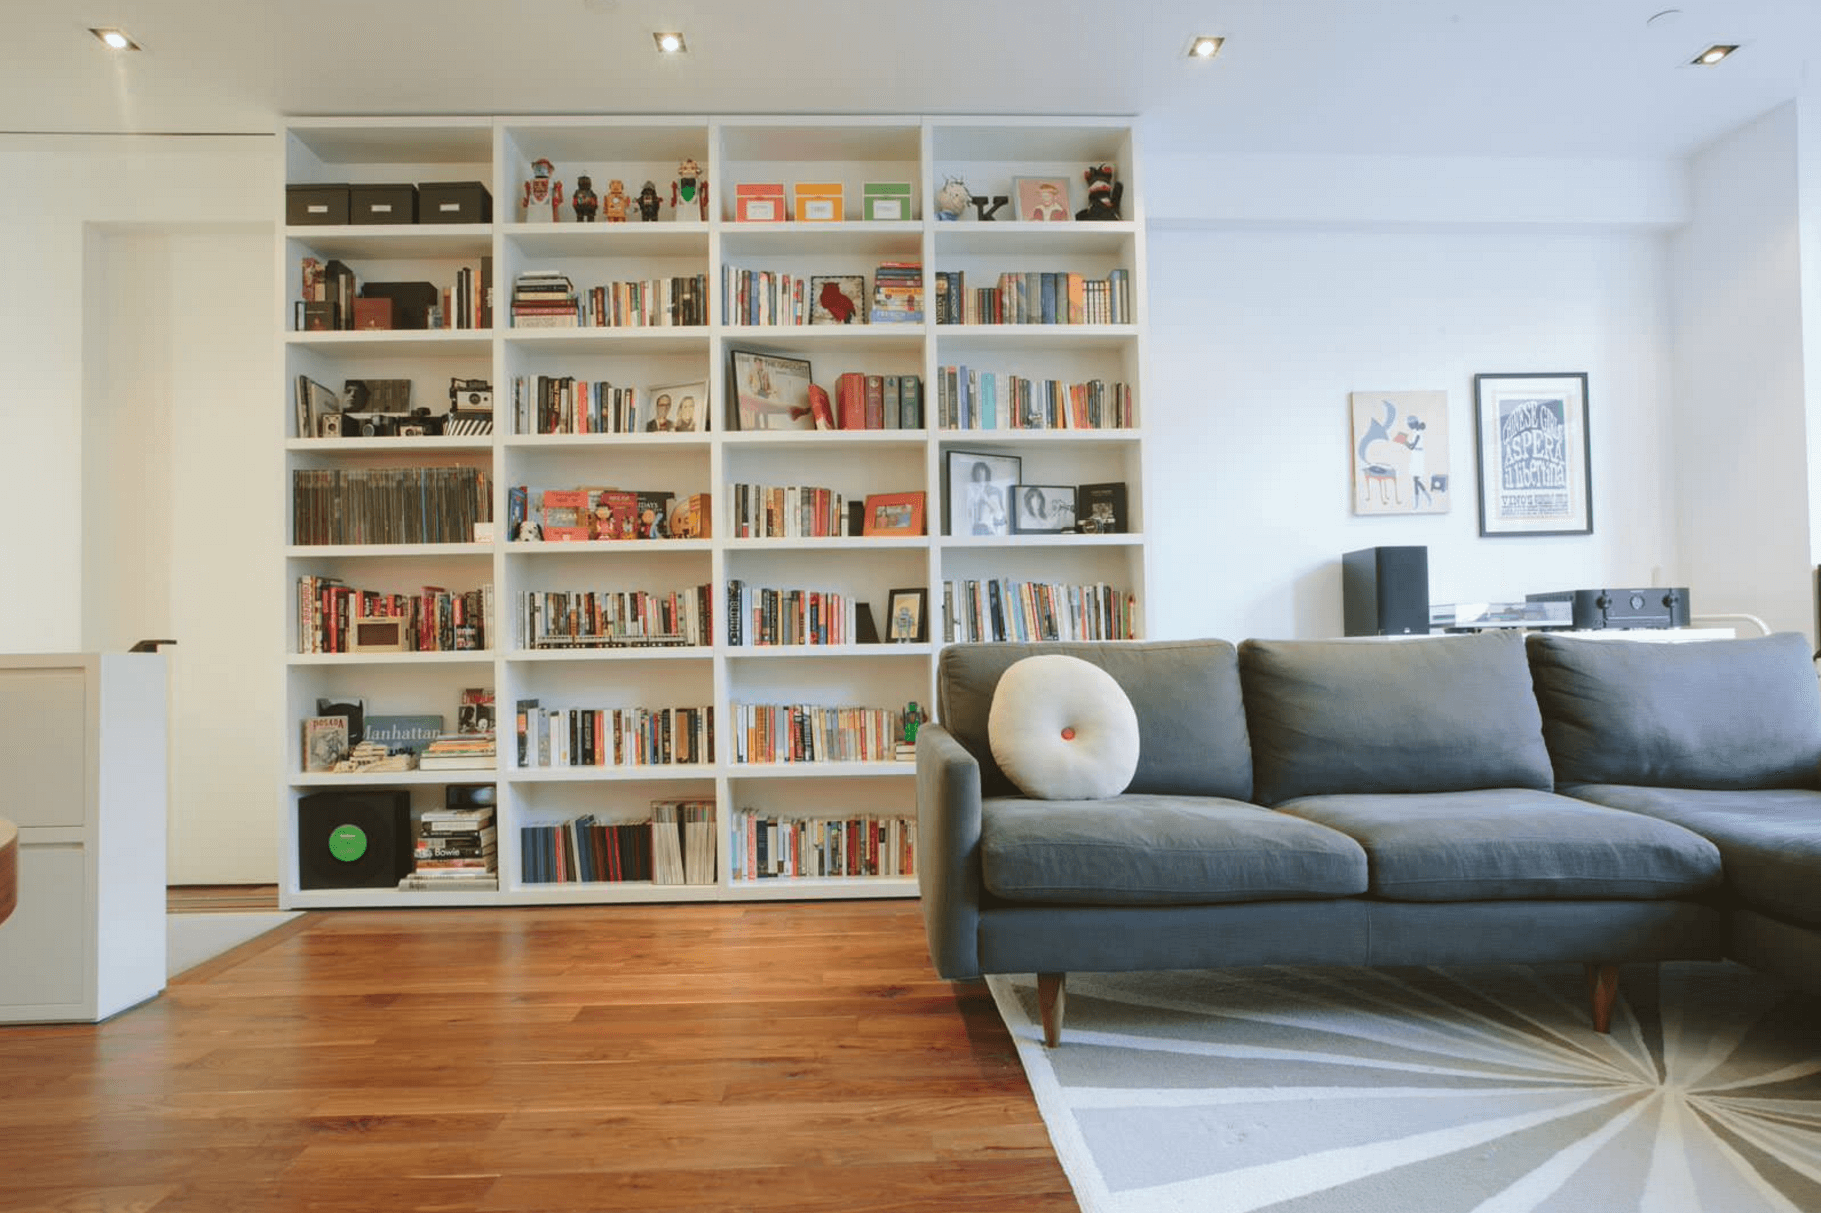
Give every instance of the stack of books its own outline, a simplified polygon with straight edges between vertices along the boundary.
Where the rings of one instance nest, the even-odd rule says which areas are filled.
[[[496,830],[492,805],[429,810],[423,813],[414,853],[414,872],[400,881],[401,890],[493,890],[498,888]]]
[[[871,319],[873,323],[921,323],[923,318],[921,264],[917,262],[886,262],[878,266],[875,275]]]
[[[519,274],[515,280],[511,303],[512,323],[514,327],[578,327],[580,322],[578,304],[572,280],[560,272],[528,272]]]
[[[446,733],[438,735],[421,753],[418,766],[422,770],[451,769],[493,769],[496,764],[496,739],[493,731],[474,733]]]

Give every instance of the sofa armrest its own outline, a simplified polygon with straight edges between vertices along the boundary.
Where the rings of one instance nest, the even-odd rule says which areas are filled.
[[[942,977],[952,979],[979,977],[978,928],[981,883],[979,851],[981,824],[980,768],[976,759],[940,725],[924,725],[917,733],[918,878],[928,946],[933,964]]]

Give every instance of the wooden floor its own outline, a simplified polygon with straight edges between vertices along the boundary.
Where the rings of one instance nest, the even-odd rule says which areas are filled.
[[[100,1026],[0,1027],[0,1211],[134,1213],[662,1210],[1075,1210],[1012,1046],[983,985],[949,986],[930,971],[915,902],[311,913],[177,979],[160,998]]]

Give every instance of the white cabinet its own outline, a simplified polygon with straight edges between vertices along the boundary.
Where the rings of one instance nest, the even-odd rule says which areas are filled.
[[[167,777],[166,670],[164,658],[154,653],[0,656],[0,770],[7,774],[0,812],[19,826],[19,899],[15,914],[0,926],[0,1022],[100,1020],[156,995],[165,984],[166,952],[165,902]]]

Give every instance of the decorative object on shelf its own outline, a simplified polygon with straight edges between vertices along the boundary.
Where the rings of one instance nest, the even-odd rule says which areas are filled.
[[[1077,508],[1077,529],[1084,534],[1124,534],[1128,526],[1127,487],[1124,481],[1079,485],[1076,490]]]
[[[1475,375],[1476,443],[1478,453],[1480,536],[1485,537],[1523,535],[1571,535],[1592,533],[1591,460],[1588,418],[1588,376],[1585,372],[1533,374],[1500,373]]]
[[[420,224],[474,224],[492,222],[491,195],[485,184],[478,181],[463,182],[423,182],[418,185],[418,214]]]
[[[464,408],[479,410],[491,410],[493,404],[491,383],[487,380],[458,378],[452,377],[450,381],[449,399],[452,409]]]
[[[869,182],[862,185],[862,218],[869,221],[906,221],[912,219],[912,185],[907,182]]]
[[[867,536],[921,536],[924,532],[925,494],[921,491],[869,495],[865,496],[862,535]]]
[[[691,223],[705,221],[708,216],[708,183],[703,179],[701,166],[691,158],[686,158],[677,166],[677,177],[672,186],[671,203],[676,222]]]
[[[1114,166],[1108,162],[1088,167],[1083,174],[1087,185],[1087,205],[1075,214],[1076,220],[1091,221],[1110,221],[1119,220],[1124,188],[1123,182],[1116,182]]]
[[[735,221],[740,222],[783,222],[789,218],[785,197],[785,186],[781,183],[743,183],[735,186]]]
[[[708,430],[707,395],[707,381],[697,381],[692,383],[651,388],[649,392],[657,417],[645,427],[648,432],[698,433]]]
[[[524,221],[530,223],[554,223],[560,221],[563,190],[561,182],[553,178],[554,164],[547,159],[539,158],[532,162],[533,177],[522,184],[520,205]]]
[[[1012,528],[1015,533],[1029,534],[1040,533],[1056,534],[1076,531],[1077,522],[1076,511],[1077,507],[1076,490],[1074,486],[1019,484],[1013,490]]]
[[[957,221],[970,203],[972,196],[969,188],[962,179],[949,176],[935,194],[935,208],[938,221]]]
[[[642,222],[657,222],[660,217],[662,201],[654,182],[646,180],[636,201]]]
[[[619,179],[610,179],[607,194],[603,197],[604,217],[606,222],[615,223],[626,222],[633,200],[625,191],[624,182]]]
[[[1402,391],[1398,392],[1355,392],[1350,395],[1354,442],[1353,507],[1357,515],[1446,513],[1451,508],[1447,393],[1443,391]]]
[[[1018,177],[1013,179],[1013,187],[1016,198],[1016,218],[1025,221],[1050,222],[1068,221],[1070,217],[1068,206],[1068,184],[1066,178],[1046,177]]]
[[[796,220],[800,222],[837,222],[844,219],[844,194],[841,182],[798,182],[794,189]]]
[[[811,379],[811,365],[807,360],[735,349],[730,351],[731,397],[734,403],[733,427],[743,431],[813,429],[814,423],[808,389]]]
[[[347,742],[349,746],[358,744],[365,739],[365,728],[366,702],[364,698],[340,699],[319,696],[316,700],[316,712],[318,717],[340,717],[347,722]]]
[[[994,221],[997,213],[1010,201],[1006,195],[973,195],[969,200],[975,208],[977,220],[984,222]]]
[[[595,221],[599,206],[600,200],[593,188],[590,176],[585,174],[579,176],[571,196],[571,204],[578,223],[591,223]]]
[[[403,652],[410,649],[409,619],[401,616],[367,614],[357,604],[349,635],[348,651],[354,653]]]
[[[349,723],[346,717],[338,715],[323,715],[305,719],[303,723],[303,742],[304,770],[311,773],[329,772],[348,755],[350,748],[348,732]]]
[[[854,324],[867,322],[865,275],[839,275],[835,276],[812,276],[810,280],[811,295],[814,302],[810,317],[810,324]]]
[[[889,601],[887,639],[893,643],[919,643],[927,641],[927,590],[924,586],[890,590]]]
[[[389,330],[393,329],[391,300],[383,297],[378,298],[362,296],[353,301],[355,322],[354,326],[356,330]]]
[[[1004,536],[1012,534],[1009,493],[1022,477],[1022,458],[1015,456],[950,450],[945,453],[948,510],[947,533],[952,536]]]
[[[407,752],[392,754],[384,744],[369,740],[351,748],[347,755],[331,768],[336,774],[361,774],[398,772],[416,769],[417,759],[415,753]]]

